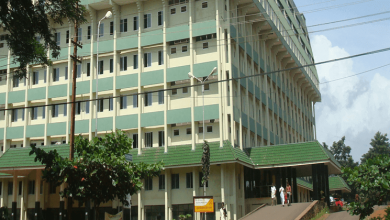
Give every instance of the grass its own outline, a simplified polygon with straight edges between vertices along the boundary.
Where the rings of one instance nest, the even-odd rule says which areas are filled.
[[[329,213],[329,209],[326,205],[325,208],[324,208],[313,218],[310,220],[315,220],[319,219],[325,214]]]

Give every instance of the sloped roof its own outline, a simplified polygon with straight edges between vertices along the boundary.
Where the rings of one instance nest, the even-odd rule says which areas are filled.
[[[257,147],[246,149],[249,154],[249,156],[253,162],[255,167],[259,168],[263,167],[267,167],[280,166],[292,164],[301,164],[310,163],[318,161],[331,161],[339,167],[341,166],[330,153],[330,152],[323,148],[321,144],[317,141],[312,141],[310,142],[294,143],[288,144]]]
[[[351,192],[351,190],[347,183],[346,183],[342,177],[338,176],[332,176],[334,177],[329,177],[329,185],[330,191],[342,190],[346,191]]]
[[[312,184],[300,178],[297,178],[297,185],[301,185],[300,186],[311,190],[312,192],[313,188]]]
[[[0,169],[14,168],[33,167],[39,167],[43,165],[38,161],[35,162],[35,155],[29,155],[30,151],[31,151],[31,147],[24,147],[22,148],[11,148],[6,151],[0,158]],[[50,146],[43,146],[37,147],[46,151],[47,152],[53,150],[57,150],[57,151],[61,157],[68,157],[69,153],[69,145],[54,145]]]

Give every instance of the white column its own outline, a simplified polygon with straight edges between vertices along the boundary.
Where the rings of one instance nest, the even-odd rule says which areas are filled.
[[[166,89],[168,88],[167,81],[167,57],[168,59],[167,52],[168,54],[167,48],[166,35],[167,19],[167,5],[165,0],[162,0],[163,10],[163,51],[164,71],[164,152],[168,152],[168,131],[167,118],[168,104],[170,101],[168,97],[170,93]]]
[[[72,53],[72,49],[71,51],[73,44],[72,45],[73,38],[73,36],[72,38],[74,28],[71,22],[68,21],[69,25],[68,32],[69,30],[69,34],[68,53],[68,59],[67,63],[68,69],[67,90],[67,94],[66,101],[67,103],[71,102],[71,98],[70,93],[72,90],[72,88],[70,86],[72,82],[73,74],[73,63],[70,56]],[[67,110],[67,117],[66,130],[65,134],[66,143],[69,143],[70,135],[69,130],[71,129],[69,128],[71,121],[71,104],[67,104],[66,106]],[[81,34],[83,33],[78,33]]]
[[[139,0],[137,0],[136,5],[137,3],[138,15],[139,26],[138,31],[138,93],[142,93],[143,91],[141,85],[141,74],[143,66],[142,63],[143,58],[142,54],[141,41],[141,35],[143,27],[143,11],[142,13],[143,7],[143,3]],[[142,154],[143,141],[143,137],[141,125],[141,116],[142,112],[144,95],[139,95],[138,98],[138,154]]]
[[[93,93],[93,88],[95,87],[95,83],[93,83],[93,80],[96,79],[96,72],[97,74],[96,63],[94,57],[94,43],[96,30],[97,26],[96,19],[96,11],[90,7],[88,7],[88,11],[90,15],[91,23],[90,22],[91,27],[90,44],[91,45],[90,52],[90,86],[89,99],[94,99],[95,97]],[[90,101],[89,103],[90,107],[89,120],[89,140],[92,140],[93,136],[92,134],[95,130],[95,129],[92,125],[92,121],[94,120],[96,113],[96,109],[95,104],[96,106],[96,101]]]
[[[120,65],[118,61],[119,59],[118,60],[119,55],[117,51],[117,37],[119,28],[121,13],[120,6],[113,2],[114,1],[109,1],[112,7],[114,27],[113,40],[113,97],[117,97],[119,94],[117,88],[116,90],[117,78],[118,73],[119,75],[118,65]],[[113,109],[114,114],[113,119],[113,130],[115,133],[116,127],[116,118],[118,114],[120,107],[120,98],[113,98]]]
[[[216,18],[216,27],[217,47],[217,55],[218,53],[217,68],[218,80],[224,79],[223,78],[223,72],[224,68],[222,68],[221,61],[221,50],[221,46],[224,42],[221,39],[220,33],[221,31],[219,12],[219,5],[220,1],[215,1],[216,6],[216,15],[215,20]],[[224,83],[219,83],[217,84],[220,97],[219,98],[219,131],[220,147],[223,147],[224,130],[223,127],[224,123],[223,116],[223,106],[227,106],[226,105],[222,105],[223,101],[222,90]],[[204,130],[203,131],[205,132],[205,128],[203,128]],[[225,66],[224,64],[223,67]]]
[[[193,4],[194,0],[189,0],[189,25],[190,45],[190,71],[194,76],[194,67],[193,69],[194,61],[194,53],[196,48],[194,46],[194,41],[192,35],[192,28],[193,20],[192,22],[193,10]],[[191,134],[192,138],[191,142],[192,146],[192,150],[195,150],[196,142],[195,144],[196,139],[196,135],[195,116],[195,99],[191,98]],[[193,97],[194,97],[195,93],[194,80],[190,78],[191,89],[190,87],[191,97]],[[203,128],[203,132],[205,132],[205,128]]]

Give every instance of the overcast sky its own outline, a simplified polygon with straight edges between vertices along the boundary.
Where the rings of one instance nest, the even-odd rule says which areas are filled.
[[[390,64],[390,51],[317,66],[317,70],[320,80],[320,86],[322,101],[316,104],[317,139],[321,142],[325,142],[329,145],[345,136],[347,145],[351,146],[354,160],[360,161],[361,155],[367,152],[370,147],[369,142],[377,131],[390,134],[390,65],[383,68],[334,82],[324,83],[328,81],[360,73],[383,65]],[[310,34],[311,43],[313,50],[315,62],[323,61],[352,55],[390,47],[390,20],[328,31],[323,31]],[[390,18],[390,0],[295,0],[298,10],[305,15],[308,26],[379,13],[379,15],[309,28],[309,32],[319,30],[382,19]],[[363,2],[343,7],[338,6],[354,2]],[[337,6],[329,10],[324,9],[332,6]]]

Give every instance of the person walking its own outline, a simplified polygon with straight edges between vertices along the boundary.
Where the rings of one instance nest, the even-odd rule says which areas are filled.
[[[285,199],[284,201],[285,198],[284,193],[284,189],[282,185],[279,190],[280,194],[281,202],[283,207],[284,207]]]
[[[220,210],[220,220],[227,220],[227,212],[223,202],[222,202]]]
[[[274,184],[273,184],[271,188],[271,196],[272,202],[271,206],[273,206],[275,202],[275,206],[276,206],[277,203],[276,198],[276,188]]]
[[[287,185],[286,189],[287,193],[287,205],[290,206],[291,196],[291,194],[292,190],[290,185],[289,184],[288,182]]]

